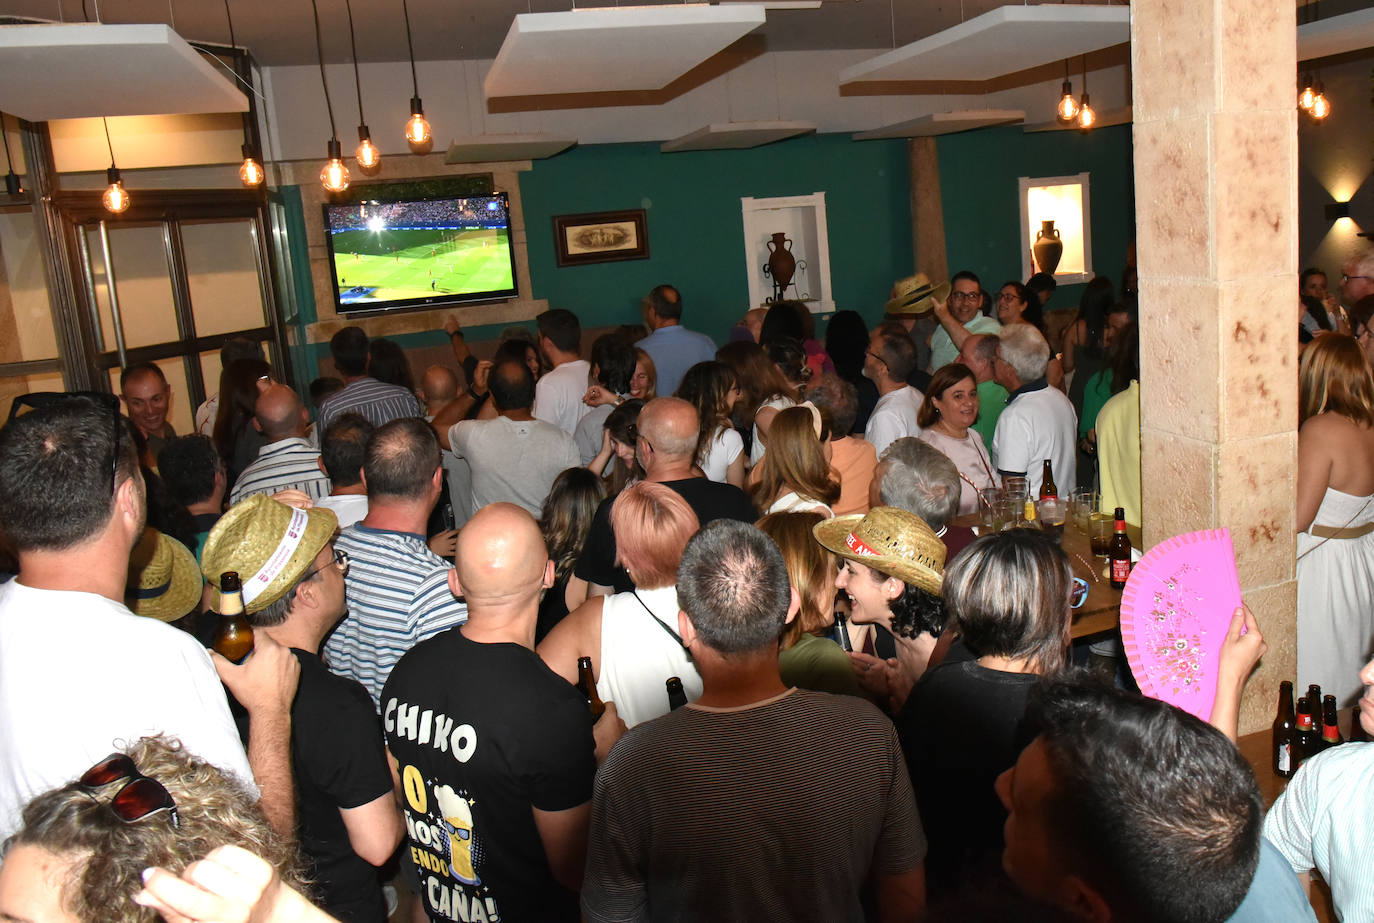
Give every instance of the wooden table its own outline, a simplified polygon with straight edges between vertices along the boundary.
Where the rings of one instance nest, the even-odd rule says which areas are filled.
[[[1074,640],[1089,639],[1118,629],[1120,617],[1121,591],[1113,589],[1105,572],[1105,562],[1092,556],[1089,537],[1075,529],[1071,522],[1066,522],[1060,545],[1069,558],[1075,576],[1086,580],[1089,586],[1088,597],[1080,608],[1073,610],[1071,631]],[[969,527],[979,526],[979,517],[975,514],[957,517],[951,524]],[[1138,528],[1128,525],[1127,530],[1134,547],[1141,548],[1141,536]]]

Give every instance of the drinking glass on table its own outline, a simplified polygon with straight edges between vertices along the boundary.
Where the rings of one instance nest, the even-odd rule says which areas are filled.
[[[1029,483],[1028,478],[1021,476],[1013,476],[1004,478],[1003,487],[1004,494],[1008,497],[1019,499],[1024,502],[1029,496]]]
[[[1099,558],[1107,558],[1109,546],[1114,530],[1114,517],[1110,514],[1099,512],[1093,512],[1090,517],[1090,528],[1089,535],[1092,553]]]
[[[996,522],[995,516],[996,506],[1003,498],[1003,493],[1000,487],[990,487],[979,490],[979,509],[981,520],[982,530],[980,534],[986,534],[1000,530],[995,526]]]
[[[1067,517],[1067,502],[1057,498],[1046,498],[1036,502],[1037,516],[1041,524],[1042,529],[1057,542],[1061,541],[1065,521]]]
[[[1099,509],[1098,492],[1092,488],[1080,488],[1072,492],[1070,500],[1071,508],[1071,514],[1075,527],[1086,536],[1090,535],[1090,516]]]

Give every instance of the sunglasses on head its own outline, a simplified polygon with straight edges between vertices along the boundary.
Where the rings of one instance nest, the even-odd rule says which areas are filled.
[[[137,822],[151,815],[167,811],[174,828],[179,828],[179,818],[174,799],[160,782],[142,774],[129,756],[115,752],[92,767],[78,779],[78,785],[89,795],[117,782],[128,780],[116,793],[107,805],[120,820],[126,823]]]

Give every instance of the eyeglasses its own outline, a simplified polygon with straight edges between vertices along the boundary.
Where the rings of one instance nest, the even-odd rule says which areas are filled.
[[[955,291],[949,297],[949,301],[981,301],[982,296],[982,292],[959,292]]]
[[[350,561],[349,556],[344,552],[336,548],[332,551],[333,556],[333,560],[321,567],[312,568],[301,577],[298,583],[302,583],[310,579],[325,568],[332,565],[338,567],[343,574],[347,573]]]
[[[1085,602],[1088,596],[1089,590],[1089,584],[1084,578],[1074,577],[1070,597],[1070,608],[1075,609],[1080,608]]]
[[[873,358],[880,363],[885,367],[888,365],[884,359],[879,355],[871,351],[867,351],[866,355]]]
[[[77,783],[87,795],[94,797],[95,792],[116,782],[129,779],[106,805],[124,823],[135,823],[151,815],[165,811],[169,814],[173,827],[179,829],[179,818],[174,799],[160,782],[141,773],[128,755],[114,753],[89,769],[80,778]]]
[[[1374,281],[1374,277],[1366,275],[1354,275],[1342,274],[1341,279],[1342,284],[1348,283],[1350,280],[1359,279],[1363,279],[1369,281]]]
[[[1018,295],[1014,292],[1000,292],[997,297],[997,301],[1019,301],[1020,299]]]
[[[109,450],[111,477],[110,493],[113,498],[116,489],[120,457],[119,452],[120,433],[122,426],[118,397],[110,393],[97,391],[76,391],[72,392],[33,392],[14,398],[7,422],[11,422],[26,411],[54,407],[72,401],[83,401],[110,410],[112,426]]]

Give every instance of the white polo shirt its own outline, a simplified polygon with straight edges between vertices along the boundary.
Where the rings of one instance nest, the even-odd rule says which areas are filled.
[[[923,393],[908,385],[880,397],[875,405],[867,423],[864,437],[874,448],[880,458],[887,446],[897,439],[921,434],[921,429],[917,422],[918,411],[924,400]]]
[[[1071,402],[1060,390],[1049,386],[1043,378],[1014,391],[998,419],[991,451],[1001,472],[1026,472],[1031,497],[1037,497],[1041,486],[1044,460],[1051,460],[1054,479],[1063,496],[1076,484],[1076,445],[1077,419]]]

